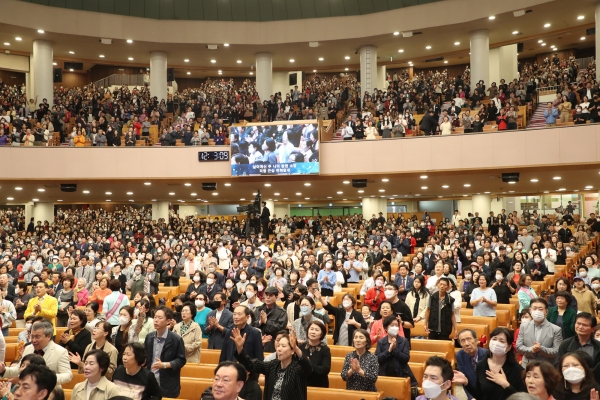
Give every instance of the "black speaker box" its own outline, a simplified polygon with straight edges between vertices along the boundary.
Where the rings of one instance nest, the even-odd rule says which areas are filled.
[[[73,69],[74,70],[83,70],[83,63],[75,62],[64,62],[64,69],[67,70]]]
[[[520,174],[517,172],[513,173],[503,173],[502,176],[502,181],[505,182],[518,182],[519,180]]]
[[[54,68],[53,71],[53,82],[55,83],[62,82],[62,69],[60,68]]]
[[[75,184],[61,184],[60,187],[61,191],[66,192],[75,192],[77,189],[77,185]]]
[[[291,73],[293,74],[289,74],[289,86],[293,86],[297,85],[297,73]]]
[[[366,188],[367,186],[367,179],[353,179],[352,182],[352,187],[357,188]]]
[[[522,42],[518,42],[520,43],[517,43],[517,53],[521,54],[524,50],[524,44]]]
[[[174,81],[175,80],[174,73],[174,68],[168,68],[167,71],[167,81],[170,82]]]
[[[202,189],[206,191],[213,191],[217,190],[217,183],[202,183]]]

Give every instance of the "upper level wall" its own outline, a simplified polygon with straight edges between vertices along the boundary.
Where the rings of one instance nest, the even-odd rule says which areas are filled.
[[[364,141],[346,141],[321,143],[321,175],[361,175],[389,173],[408,173],[469,170],[517,168],[547,166],[558,167],[571,165],[600,163],[600,125],[586,125],[576,127],[504,132]],[[169,179],[197,177],[225,178],[230,177],[230,164],[226,162],[199,162],[197,152],[208,148],[190,147],[121,147],[117,148],[19,147],[2,147],[0,151],[0,168],[3,172],[2,180],[37,180],[96,179],[100,180],[141,179]],[[290,178],[272,178],[285,180]]]

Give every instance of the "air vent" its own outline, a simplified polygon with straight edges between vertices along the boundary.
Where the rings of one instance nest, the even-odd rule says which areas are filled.
[[[528,10],[526,10],[525,13],[530,13],[534,11],[530,9]]]
[[[444,59],[444,57],[437,57],[439,58],[429,59],[425,60],[425,62],[432,62],[443,61]]]
[[[421,32],[413,32],[413,35],[420,35],[423,33]]]
[[[595,35],[596,28],[594,27],[592,28],[590,28],[586,29],[586,36],[589,35]]]

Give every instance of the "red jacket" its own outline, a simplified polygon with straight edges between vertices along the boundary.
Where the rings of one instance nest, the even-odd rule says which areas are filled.
[[[371,311],[375,312],[378,311],[380,305],[386,298],[384,292],[384,287],[379,288],[377,287],[373,287],[366,292],[365,299],[365,304],[370,307]],[[379,298],[376,297],[379,292]]]

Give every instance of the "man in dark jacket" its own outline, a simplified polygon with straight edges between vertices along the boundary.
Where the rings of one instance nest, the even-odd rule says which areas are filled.
[[[288,321],[287,313],[283,308],[279,307],[276,303],[279,290],[273,286],[269,286],[264,293],[264,304],[258,307],[253,311],[252,322],[252,326],[259,329],[263,335],[271,336],[271,340],[264,344],[264,350],[267,352],[271,352],[275,351],[275,339],[278,332],[286,328]]]
[[[180,374],[181,370],[186,363],[185,346],[182,338],[168,329],[168,322],[174,318],[173,310],[162,306],[155,309],[154,320],[154,327],[156,331],[152,332],[146,336],[144,344],[147,354],[146,368],[149,368],[155,375],[158,382],[165,397],[176,398],[179,396],[181,388],[180,381]]]
[[[420,123],[420,129],[423,131],[425,136],[429,136],[434,135],[437,127],[437,120],[435,116],[433,108],[431,108],[428,114],[424,115]]]
[[[600,343],[594,339],[594,331],[597,324],[596,318],[589,313],[585,312],[577,313],[575,320],[575,328],[576,336],[566,339],[561,343],[555,360],[558,362],[565,354],[577,351],[582,351],[590,355],[593,362],[590,366],[592,369],[598,365],[600,365]]]

